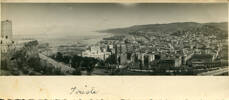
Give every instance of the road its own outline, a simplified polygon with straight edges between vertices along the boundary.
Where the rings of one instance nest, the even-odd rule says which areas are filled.
[[[223,67],[223,68],[216,70],[205,72],[198,74],[200,76],[210,76],[221,75],[221,74],[229,72],[229,71],[228,67]]]

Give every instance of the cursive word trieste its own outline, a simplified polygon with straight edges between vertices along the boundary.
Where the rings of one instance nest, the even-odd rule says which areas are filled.
[[[89,94],[87,95],[92,94],[96,94],[97,92],[94,87],[89,87],[86,85],[85,84],[83,88],[78,88],[75,86],[71,88],[71,90],[70,94]]]

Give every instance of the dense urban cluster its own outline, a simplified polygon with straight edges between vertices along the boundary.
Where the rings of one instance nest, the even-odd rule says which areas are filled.
[[[211,32],[207,31],[201,31],[197,29],[195,30],[180,31],[171,33],[155,32],[131,32],[127,34],[114,36],[109,38],[105,38],[100,42],[93,46],[90,46],[88,50],[82,52],[82,57],[91,57],[96,58],[102,60],[106,60],[109,56],[113,55],[115,56],[113,60],[116,60],[111,64],[116,68],[126,68],[130,71],[148,72],[163,73],[172,73],[177,72],[189,74],[196,74],[200,72],[216,69],[223,66],[227,66],[227,62],[222,59],[222,52],[228,52],[222,49],[226,45],[222,45],[226,43],[226,39],[220,39],[215,35],[218,30],[212,30]]]

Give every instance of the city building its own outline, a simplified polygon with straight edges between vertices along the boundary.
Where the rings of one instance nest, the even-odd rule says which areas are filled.
[[[120,53],[120,64],[122,65],[127,63],[127,54],[126,53],[122,53],[121,55]]]
[[[195,54],[197,55],[193,55],[193,56],[189,62],[189,65],[192,67],[197,68],[212,67],[219,67],[221,64],[219,60],[219,62],[213,61],[213,55],[205,54],[199,55]]]
[[[107,50],[102,49],[98,46],[92,46],[88,49],[90,50],[86,50],[82,52],[82,57],[90,57],[102,60],[106,60],[111,54],[111,52],[107,52]]]

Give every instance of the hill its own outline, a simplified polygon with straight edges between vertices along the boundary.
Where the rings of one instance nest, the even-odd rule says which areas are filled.
[[[125,34],[133,32],[141,32],[143,33],[150,32],[153,34],[154,32],[158,32],[164,34],[179,35],[183,35],[183,32],[187,32],[192,33],[197,32],[204,35],[208,36],[209,35],[214,35],[218,37],[218,39],[220,39],[227,38],[228,28],[228,24],[227,22],[215,23],[205,23],[187,22],[181,22],[179,23],[158,24],[153,24],[141,25],[137,25],[125,28],[119,28],[104,30],[98,32],[103,32],[117,34]]]
[[[198,32],[203,33],[206,35],[210,35],[214,34],[218,37],[220,38],[227,37],[228,28],[227,24],[228,24],[227,22],[215,23],[205,23],[187,22],[181,22],[179,23],[158,24],[153,24],[141,25],[137,25],[125,28],[118,28],[105,30],[99,31],[102,32],[118,34],[124,34],[132,32],[154,32],[167,33],[171,34],[176,33],[182,31],[189,31],[190,33],[194,32]]]
[[[228,31],[228,23],[226,22],[223,22],[219,23],[205,23],[204,25],[212,26],[216,28],[218,28],[223,31]]]

